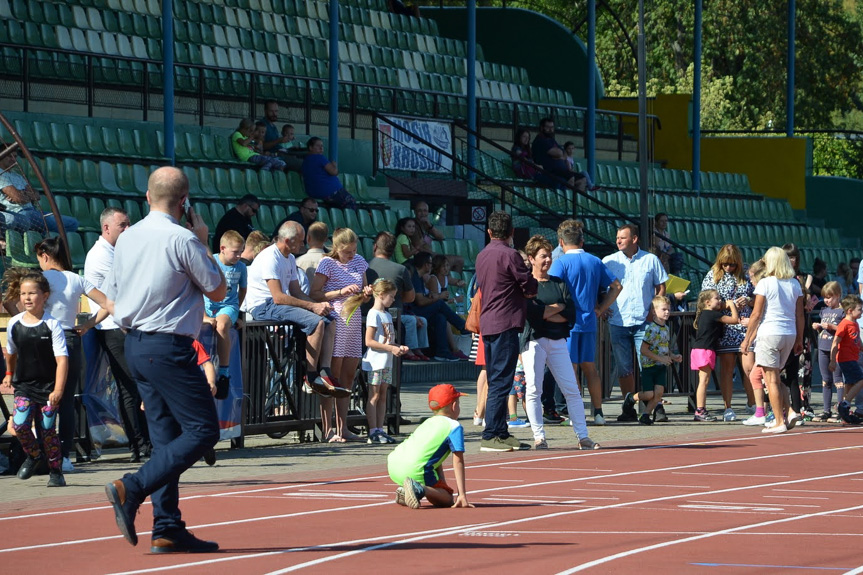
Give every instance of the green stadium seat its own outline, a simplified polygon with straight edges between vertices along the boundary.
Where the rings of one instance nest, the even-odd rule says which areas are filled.
[[[87,254],[82,237],[78,232],[71,232],[66,234],[69,249],[71,256],[71,262],[74,270],[83,270]]]

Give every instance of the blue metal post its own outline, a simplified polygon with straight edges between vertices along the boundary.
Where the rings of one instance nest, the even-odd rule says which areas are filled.
[[[339,54],[338,45],[339,39],[338,0],[330,0],[329,7],[330,24],[329,29],[329,127],[328,157],[332,161],[338,161],[339,150],[338,143],[338,114],[339,94],[338,90],[339,70]]]
[[[587,92],[587,111],[585,127],[585,152],[587,160],[587,170],[592,181],[596,181],[596,110],[597,106],[596,93],[596,0],[588,0],[588,53]]]
[[[692,180],[693,190],[700,193],[701,187],[700,175],[701,157],[700,141],[701,137],[701,98],[702,76],[701,66],[702,54],[702,0],[695,0],[694,45],[694,66],[692,128]]]
[[[788,0],[788,7],[787,56],[787,105],[786,128],[786,136],[791,138],[794,134],[795,64],[796,21],[796,0]]]
[[[164,111],[163,122],[165,150],[165,156],[170,159],[171,165],[175,165],[176,160],[174,130],[174,70],[173,15],[173,0],[162,0],[163,62],[163,107]],[[199,112],[203,115],[203,109]]]
[[[476,0],[467,0],[467,24],[468,28],[467,35],[467,121],[470,132],[467,138],[468,145],[467,154],[467,163],[473,169],[476,165],[476,149],[477,141],[475,135],[477,128],[476,87]],[[469,169],[469,181],[475,181],[475,173]]]

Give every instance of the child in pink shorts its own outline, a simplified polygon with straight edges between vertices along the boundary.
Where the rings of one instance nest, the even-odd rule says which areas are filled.
[[[739,323],[738,311],[733,300],[723,301],[716,290],[708,289],[699,293],[694,324],[696,335],[692,345],[690,359],[691,369],[698,371],[699,380],[696,395],[697,408],[694,417],[694,421],[716,421],[715,417],[710,415],[706,408],[706,394],[709,381],[716,362],[716,349],[723,333],[724,325],[731,325]],[[722,311],[724,307],[731,311],[731,316],[724,316]]]

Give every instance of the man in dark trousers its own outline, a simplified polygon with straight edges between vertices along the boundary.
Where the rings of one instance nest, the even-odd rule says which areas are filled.
[[[486,425],[482,435],[481,450],[498,452],[519,449],[529,449],[529,445],[520,443],[515,437],[509,435],[507,423],[507,398],[512,387],[519,350],[519,336],[524,327],[526,319],[526,300],[536,296],[538,285],[519,254],[511,245],[514,230],[511,216],[502,210],[489,215],[488,230],[491,241],[478,255],[476,261],[476,277],[481,293],[480,332],[484,341],[488,387],[485,419]]]
[[[179,508],[179,476],[219,440],[219,422],[209,385],[198,363],[193,343],[201,328],[204,309],[203,294],[213,301],[221,301],[226,295],[226,280],[206,244],[208,228],[197,214],[191,213],[191,224],[178,225],[189,193],[189,183],[182,171],[173,167],[161,167],[149,177],[147,196],[150,209],[148,216],[122,234],[116,242],[114,265],[105,283],[105,293],[114,303],[113,318],[128,332],[125,344],[126,358],[144,404],[153,448],[152,458],[138,470],[106,485],[106,494],[113,507],[118,528],[130,544],[138,544],[134,521],[139,508],[147,496],[151,497],[154,518],[151,547],[151,553],[209,552],[218,550],[218,543],[200,540],[186,530]]]

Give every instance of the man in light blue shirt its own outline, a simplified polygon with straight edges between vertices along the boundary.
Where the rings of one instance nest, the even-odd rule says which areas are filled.
[[[619,280],[622,286],[622,291],[610,308],[611,314],[609,321],[610,334],[621,392],[627,397],[635,391],[633,351],[639,356],[651,302],[655,295],[665,295],[665,283],[668,277],[659,259],[654,255],[640,249],[638,244],[639,234],[638,227],[633,224],[626,224],[617,229],[616,244],[619,251],[604,258],[603,262],[611,275]],[[637,413],[631,410],[625,411],[617,421],[637,421]]]
[[[173,167],[162,167],[152,173],[148,182],[147,200],[151,208],[148,216],[119,236],[115,246],[113,267],[104,283],[104,292],[114,303],[113,317],[122,328],[129,330],[125,342],[125,353],[131,374],[137,382],[149,427],[151,441],[154,448],[151,459],[136,472],[107,484],[105,489],[119,529],[129,543],[138,544],[134,521],[139,508],[147,496],[151,497],[154,518],[151,546],[152,553],[211,552],[218,550],[218,543],[200,540],[186,530],[179,508],[179,476],[219,441],[219,422],[209,385],[198,364],[193,342],[201,329],[205,295],[212,301],[220,301],[226,296],[226,281],[206,245],[209,230],[197,214],[191,213],[192,224],[179,225],[189,193],[189,181],[182,171]]]

